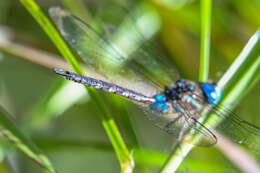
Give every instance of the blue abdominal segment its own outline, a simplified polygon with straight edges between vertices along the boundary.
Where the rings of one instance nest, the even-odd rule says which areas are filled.
[[[155,101],[151,104],[152,112],[154,113],[159,112],[166,113],[167,111],[166,97],[162,94],[158,94],[156,95],[155,96]]]
[[[208,99],[208,100],[210,104],[214,104],[218,103],[221,98],[221,92],[217,85],[214,85],[206,83],[202,83],[201,86],[204,93]]]

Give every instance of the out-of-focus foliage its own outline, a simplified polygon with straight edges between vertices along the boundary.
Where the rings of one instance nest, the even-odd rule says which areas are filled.
[[[87,96],[83,97],[78,95],[74,98],[69,98],[71,90],[64,94],[63,88],[70,88],[60,86],[60,80],[51,70],[36,63],[29,62],[10,52],[2,50],[0,45],[0,103],[13,117],[20,130],[31,136],[33,140],[48,157],[59,172],[119,172],[120,167],[113,149],[102,126],[97,114],[98,110],[93,101]],[[169,61],[175,66],[182,76],[197,81],[199,72],[200,40],[200,5],[198,0],[146,0],[145,3],[151,6],[159,17],[161,27],[156,38],[160,46],[167,55]],[[258,0],[232,0],[222,1],[213,1],[212,6],[211,46],[210,79],[217,81],[240,52],[248,40],[260,26],[260,4]],[[172,148],[173,141],[171,136],[153,126],[143,115],[142,111],[132,104],[119,97],[101,93],[111,112],[129,149],[136,148],[133,152],[133,156],[136,161],[135,172],[156,172],[166,159],[168,153]],[[13,42],[53,54],[59,54],[54,45],[36,22],[20,3],[14,0],[0,0],[0,25],[1,33],[3,28],[8,31],[4,36],[0,34],[0,42],[9,33]],[[221,153],[217,148],[195,148],[187,158],[187,162],[181,167],[179,171],[200,172],[239,172],[238,168]],[[42,171],[41,169],[24,155],[1,140],[0,152],[3,160],[0,166],[0,172],[4,173],[17,171],[29,173]],[[98,23],[99,17],[91,15],[96,11],[91,6],[98,5],[98,1],[67,0],[55,1],[37,0],[38,4],[47,16],[49,7],[56,5],[62,6],[68,9],[85,20],[92,18]],[[235,112],[241,117],[260,126],[258,97],[260,88],[259,82],[246,95]],[[142,157],[143,152],[147,156],[153,159]],[[30,55],[37,60],[36,55]],[[63,103],[65,107],[60,107]]]

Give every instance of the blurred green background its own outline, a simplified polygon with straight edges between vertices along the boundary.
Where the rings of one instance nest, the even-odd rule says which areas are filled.
[[[94,103],[87,94],[81,95],[74,89],[84,92],[76,86],[69,86],[52,71],[39,63],[26,60],[19,52],[12,51],[12,47],[4,46],[7,38],[12,43],[43,51],[37,53],[47,55],[60,55],[54,45],[32,17],[19,1],[11,0],[0,0],[0,105],[9,112],[20,130],[29,136],[48,157],[58,172],[66,173],[73,172],[119,172],[120,168],[116,155],[104,130],[97,114],[98,111]],[[151,6],[159,17],[161,25],[157,37],[164,52],[183,77],[194,80],[198,80],[200,49],[200,2],[196,0],[152,0],[143,2]],[[250,37],[256,32],[260,25],[260,1],[256,0],[249,1],[245,0],[221,0],[212,2],[211,48],[210,79],[217,81],[241,51]],[[137,156],[135,172],[157,172],[172,148],[173,140],[171,136],[153,126],[143,115],[142,111],[131,103],[121,98],[101,93],[107,104],[132,155],[140,153],[130,150],[134,148],[141,149],[148,152],[155,153],[154,160],[146,161]],[[217,147],[203,148],[196,147],[188,156],[184,165],[180,168],[179,172],[201,172],[209,173],[242,172]],[[7,142],[1,138],[0,155],[1,162],[0,167],[0,173],[17,172],[25,173],[41,172],[41,168]],[[260,85],[259,81],[246,95],[235,112],[242,118],[260,125],[259,106]],[[56,5],[63,6],[84,19],[91,15],[95,10],[88,11],[88,2],[81,0],[61,0],[57,1],[37,0],[38,5],[47,14],[50,7]],[[29,52],[28,56],[33,59],[42,58]],[[99,0],[94,3],[101,3]],[[56,95],[59,99],[55,100]]]

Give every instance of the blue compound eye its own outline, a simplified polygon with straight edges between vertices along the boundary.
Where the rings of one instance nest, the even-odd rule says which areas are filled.
[[[217,85],[213,85],[206,83],[202,83],[201,86],[203,90],[204,93],[208,99],[208,100],[211,104],[215,104],[218,103],[221,98],[221,92]]]

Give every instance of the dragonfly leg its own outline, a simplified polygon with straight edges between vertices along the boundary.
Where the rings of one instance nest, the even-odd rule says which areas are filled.
[[[168,133],[170,133],[170,126],[172,125],[179,120],[182,116],[183,115],[179,115],[178,117],[171,121],[165,126],[163,130],[167,132]]]

